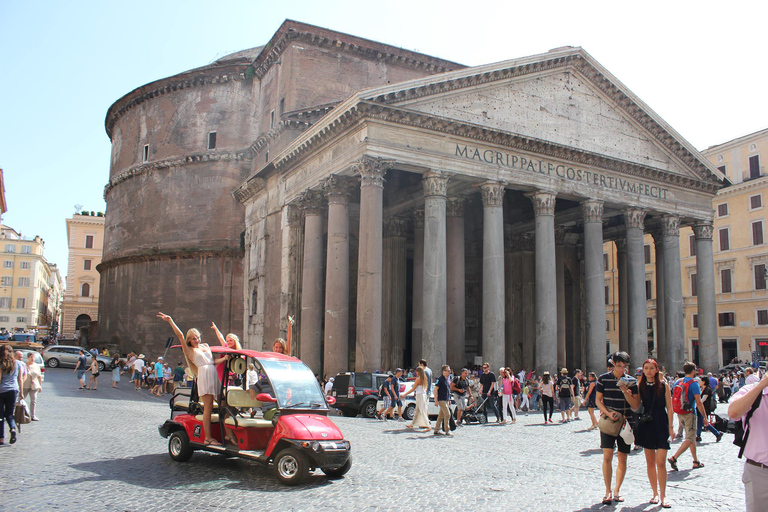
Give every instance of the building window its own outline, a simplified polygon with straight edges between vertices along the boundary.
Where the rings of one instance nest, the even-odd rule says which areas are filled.
[[[26,306],[26,299],[24,298],[17,298],[16,308],[20,308],[18,309],[25,308]]]
[[[604,289],[604,294],[605,296],[604,301],[605,299],[605,304],[608,305],[610,304],[609,299],[609,286],[606,285]]]
[[[26,317],[17,317],[16,322],[25,323],[26,323],[27,319]]]
[[[692,317],[692,328],[694,329],[698,329],[698,314],[693,314]]]
[[[85,248],[92,249],[93,247],[93,243],[94,239],[93,235],[86,235],[85,244]]]
[[[608,271],[609,269],[609,258],[607,253],[604,253],[603,256],[604,271]]]
[[[146,143],[143,147],[143,151],[142,162],[144,163],[148,162],[149,152],[149,145],[147,144]]]
[[[208,135],[208,150],[212,150],[216,148],[217,131],[210,131]]]
[[[696,295],[697,297],[697,285],[696,287],[697,274],[693,273],[695,274],[691,274],[690,278],[691,290],[691,296],[695,297]]]
[[[275,111],[273,109],[270,113],[270,129],[274,128],[275,115]]]
[[[732,288],[731,269],[721,269],[721,293],[732,293]]]
[[[90,286],[88,283],[84,283],[81,288],[81,296],[84,297],[89,297],[90,295]]]
[[[23,269],[29,269],[30,267],[30,262],[28,261],[24,261],[20,262],[20,268]]]
[[[755,288],[757,290],[766,290],[766,285],[765,264],[759,264],[754,266]]]
[[[11,298],[9,297],[0,297],[0,308],[10,308],[11,302]]]
[[[645,282],[645,286],[646,300],[651,300],[652,298],[652,285],[650,280],[646,280]]]
[[[719,230],[719,235],[720,251],[726,251],[730,249],[729,232],[729,228],[723,228]]]
[[[4,263],[4,268],[13,268],[13,261],[11,260],[5,260]]]
[[[12,286],[13,278],[10,276],[3,276],[1,279],[0,285],[5,286]]]
[[[30,254],[31,252],[31,246],[27,245],[24,245],[23,244],[21,253],[24,254]]]
[[[718,326],[723,327],[735,326],[735,314],[732,312],[727,312],[723,313],[718,313]]]
[[[285,111],[285,98],[281,98],[279,105],[279,112],[281,116]]]
[[[689,238],[689,256],[693,257],[694,256],[696,255],[696,250],[695,235],[690,235]]]
[[[647,330],[653,330],[653,318],[651,317],[647,317],[646,321],[647,325]]]
[[[728,203],[722,203],[718,205],[717,206],[717,213],[718,217],[725,217],[729,215],[728,207]]]
[[[749,179],[757,178],[761,175],[760,170],[760,162],[759,155],[756,155],[749,158]]]
[[[89,259],[85,259],[84,262],[84,270],[91,270],[91,261],[93,261]]]
[[[764,243],[763,222],[761,221],[756,221],[752,223],[752,245],[761,245]]]
[[[30,278],[28,277],[19,277],[18,281],[18,285],[21,286],[29,286],[30,284]]]
[[[644,258],[645,264],[650,264],[651,262],[651,249],[650,245],[644,245]]]
[[[0,316],[0,322],[7,322],[9,321],[9,317],[7,316]]]
[[[768,326],[768,310],[764,309],[762,310],[757,310],[757,325],[760,326]]]
[[[16,252],[14,244],[6,244],[5,248],[5,252],[11,253],[15,253]]]
[[[763,195],[759,194],[758,195],[750,196],[749,201],[750,199],[750,209],[753,210],[762,208],[762,196]]]
[[[606,332],[610,331],[610,320],[606,320]]]

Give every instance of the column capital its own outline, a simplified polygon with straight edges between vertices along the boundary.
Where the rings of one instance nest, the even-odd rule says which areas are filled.
[[[322,192],[317,190],[308,190],[301,194],[299,201],[299,207],[303,210],[305,215],[321,215],[325,204],[324,198]]]
[[[536,216],[544,215],[553,216],[555,212],[556,196],[555,192],[549,191],[538,190],[525,194],[533,203],[534,211]]]
[[[602,223],[602,219],[604,211],[604,206],[601,200],[588,199],[581,202],[583,214],[584,222],[598,222]]]
[[[627,228],[637,228],[644,229],[644,220],[647,213],[647,210],[639,208],[627,208],[624,212],[624,223]]]
[[[713,225],[712,221],[707,220],[705,221],[698,221],[694,224],[693,228],[696,240],[712,240],[714,231]]]
[[[373,157],[369,155],[363,155],[354,165],[355,171],[361,175],[361,186],[375,186],[383,188],[384,180],[384,176],[386,172],[393,164],[393,160],[384,159],[380,157]]]
[[[414,225],[415,229],[424,229],[424,212],[425,214],[424,208],[418,208],[413,211],[413,215]]]
[[[463,195],[458,197],[449,197],[446,204],[446,217],[464,217],[465,213],[465,207],[467,200]]]
[[[353,190],[354,190],[355,184],[351,177],[343,175],[336,175],[334,174],[323,180],[323,188],[329,204],[336,204],[347,205],[349,201],[349,197]]]
[[[384,228],[383,237],[392,237],[407,238],[408,224],[407,219],[399,217],[391,217],[384,221]]]
[[[431,170],[424,173],[422,177],[423,191],[425,197],[430,197],[439,196],[446,197],[447,193],[447,186],[449,175],[442,171]]]
[[[502,207],[505,188],[503,183],[496,181],[487,181],[477,185],[480,188],[483,207]]]
[[[621,238],[614,240],[615,245],[616,244],[618,254],[619,253],[626,253],[627,249],[626,238]]]
[[[662,236],[670,236],[679,237],[679,231],[680,217],[672,215],[662,215]]]

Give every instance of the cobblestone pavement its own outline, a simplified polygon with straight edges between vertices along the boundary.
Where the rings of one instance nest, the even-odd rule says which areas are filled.
[[[111,389],[108,372],[103,373],[98,391],[79,391],[72,370],[47,370],[44,392],[40,395],[38,413],[42,421],[23,426],[18,443],[0,447],[0,510],[211,510],[215,509],[358,510],[417,508],[424,510],[454,508],[481,510],[504,507],[513,510],[558,511],[602,510],[633,511],[661,509],[647,503],[651,496],[642,452],[633,452],[622,492],[627,500],[622,504],[600,505],[603,490],[598,432],[586,430],[589,420],[543,426],[541,415],[520,416],[516,425],[460,426],[452,439],[409,432],[400,423],[333,416],[353,447],[353,467],[344,479],[330,481],[319,472],[301,487],[291,488],[279,484],[269,469],[249,461],[198,452],[186,463],[174,463],[167,454],[167,441],[159,436],[157,427],[170,415],[166,399],[150,397],[147,390],[138,392],[124,379],[119,389]],[[717,445],[712,435],[706,432],[698,453],[706,468],[692,471],[689,452],[680,458],[680,472],[670,474],[668,494],[675,510],[743,510],[742,466],[730,433]]]

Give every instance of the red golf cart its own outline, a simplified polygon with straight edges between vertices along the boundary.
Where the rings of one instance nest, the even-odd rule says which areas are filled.
[[[299,484],[313,471],[319,468],[330,478],[340,478],[351,468],[350,445],[336,425],[327,416],[329,408],[318,383],[310,369],[298,359],[277,353],[240,350],[211,346],[215,356],[230,355],[228,366],[222,377],[222,391],[215,402],[211,423],[212,436],[224,446],[206,445],[203,429],[203,408],[194,385],[191,390],[179,389],[170,400],[171,418],[159,427],[160,436],[169,439],[169,453],[172,459],[181,462],[189,460],[195,450],[205,451],[253,460],[272,467],[278,479],[289,486]],[[248,363],[254,364],[256,374],[250,383],[256,394],[255,400],[249,393],[245,383]],[[224,443],[226,437],[234,437],[236,442]]]

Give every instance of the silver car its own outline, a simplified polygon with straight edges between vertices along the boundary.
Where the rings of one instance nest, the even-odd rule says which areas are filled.
[[[64,367],[74,368],[77,366],[80,350],[84,350],[86,359],[86,364],[91,365],[92,354],[82,347],[62,345],[55,345],[45,348],[42,353],[45,365],[51,368]],[[103,355],[97,355],[97,361],[99,372],[103,371],[110,366],[111,358]]]

